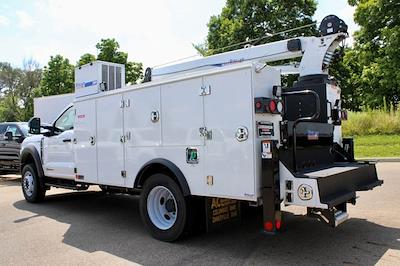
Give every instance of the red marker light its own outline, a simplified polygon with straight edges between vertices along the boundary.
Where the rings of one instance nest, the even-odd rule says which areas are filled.
[[[268,106],[269,112],[271,113],[275,113],[277,108],[277,104],[276,104],[275,100],[270,100]]]
[[[262,107],[262,103],[260,102],[256,102],[255,107],[257,108],[255,109],[260,109]]]
[[[275,225],[276,229],[279,230],[280,230],[281,226],[281,220],[276,220]]]
[[[273,223],[270,221],[268,221],[264,223],[264,229],[267,231],[272,231],[273,229]]]

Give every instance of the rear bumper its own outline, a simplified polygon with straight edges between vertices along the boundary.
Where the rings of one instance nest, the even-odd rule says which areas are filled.
[[[349,201],[356,198],[356,191],[367,191],[383,184],[383,181],[378,179],[375,163],[365,162],[355,162],[353,163],[336,163],[328,167],[299,174],[295,177],[316,179],[318,187],[318,193],[321,204],[326,204],[330,208]]]

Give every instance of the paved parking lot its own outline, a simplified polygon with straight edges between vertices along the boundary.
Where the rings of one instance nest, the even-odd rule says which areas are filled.
[[[30,265],[105,264],[182,265],[227,264],[231,265],[258,264],[268,265],[293,264],[309,265],[314,264],[342,264],[373,265],[377,264],[400,265],[400,163],[380,163],[378,167],[380,176],[385,182],[384,186],[369,192],[360,192],[357,207],[349,206],[350,219],[338,228],[333,229],[314,220],[303,216],[304,212],[303,208],[287,208],[286,219],[287,231],[277,236],[264,235],[260,233],[261,217],[256,211],[247,214],[240,226],[210,234],[200,234],[175,243],[164,243],[153,239],[147,234],[139,216],[138,199],[132,196],[103,194],[96,189],[84,192],[74,192],[58,189],[52,189],[45,202],[38,204],[30,204],[24,201],[18,179],[14,177],[0,178],[0,265]]]

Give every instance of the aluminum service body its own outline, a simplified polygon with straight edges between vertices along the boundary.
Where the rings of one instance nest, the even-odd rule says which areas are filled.
[[[329,64],[336,48],[347,37],[347,33],[339,32],[319,37],[303,37],[256,46],[174,65],[152,69],[150,81],[139,85],[125,86],[124,65],[98,61],[77,68],[75,72],[75,100],[55,122],[63,124],[62,120],[68,121],[68,114],[73,114],[73,127],[53,136],[28,138],[24,141],[22,150],[34,147],[42,155],[41,164],[48,186],[58,186],[62,180],[69,180],[69,185],[96,184],[126,189],[141,189],[140,181],[142,170],[152,162],[161,160],[173,166],[184,180],[179,180],[181,186],[187,184],[187,194],[197,196],[227,198],[247,201],[254,205],[264,204],[276,209],[276,199],[266,203],[271,187],[265,186],[265,177],[275,179],[274,172],[264,166],[267,161],[277,156],[277,163],[267,164],[278,169],[278,204],[297,205],[320,210],[329,210],[334,217],[329,221],[336,225],[348,218],[344,205],[351,200],[355,200],[355,191],[370,189],[380,184],[374,174],[374,166],[353,164],[333,164],[324,170],[310,169],[319,159],[312,150],[302,155],[311,158],[303,164],[310,170],[299,174],[294,153],[293,162],[289,161],[286,140],[281,133],[290,131],[283,129],[283,111],[275,112],[256,111],[258,100],[281,98],[274,92],[281,84],[281,74],[298,73],[301,78],[327,77]],[[321,113],[325,120],[312,126],[320,128],[303,131],[308,141],[317,141],[321,138],[342,145],[340,118],[334,118],[334,112],[340,110],[340,88],[330,82],[323,82],[318,89],[324,98],[321,104]],[[284,66],[271,67],[266,63],[293,58],[301,58],[301,62],[295,67],[288,68]],[[304,108],[293,102],[284,108],[289,114],[295,112],[295,121]],[[314,81],[301,81],[307,90],[299,92],[309,94]],[[346,174],[357,171],[357,180],[349,182]],[[358,180],[362,174],[372,172],[370,180]],[[324,136],[326,128],[332,131],[328,137]],[[283,150],[277,155],[272,155],[274,150]],[[293,142],[297,139],[293,125]],[[322,154],[332,153],[331,149]],[[60,180],[55,184],[51,179]],[[315,106],[320,105],[316,98]],[[297,149],[293,143],[293,152]],[[267,133],[262,131],[267,126]]]

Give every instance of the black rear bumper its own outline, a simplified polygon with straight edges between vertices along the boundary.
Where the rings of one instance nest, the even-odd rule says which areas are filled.
[[[317,180],[320,200],[321,203],[326,204],[331,208],[343,203],[347,202],[356,198],[356,192],[370,190],[383,184],[383,181],[378,179],[376,168],[374,163],[366,162],[342,163],[340,162],[321,168],[298,173],[295,177],[304,178],[312,178]]]

